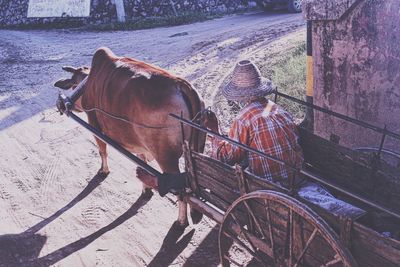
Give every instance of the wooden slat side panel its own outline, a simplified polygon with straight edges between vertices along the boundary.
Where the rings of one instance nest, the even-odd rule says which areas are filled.
[[[238,178],[236,173],[234,167],[224,164],[221,162],[211,158],[205,155],[194,152],[192,152],[193,162],[196,167],[195,172],[204,178],[209,177],[209,179],[217,181],[235,190],[239,191]],[[281,192],[288,193],[288,190],[280,186],[268,181],[262,179],[250,173],[245,171],[244,176],[248,183],[250,191],[263,190],[272,190]]]
[[[306,131],[307,130],[301,129],[301,143],[303,150],[305,160],[308,166],[312,166],[312,170],[315,171],[329,181],[334,183],[354,193],[358,194],[386,207],[390,207],[394,210],[400,212],[400,206],[397,204],[400,203],[400,169],[395,170],[384,163],[378,165],[378,171],[374,174],[371,164],[370,158],[363,153],[340,146]]]
[[[229,208],[230,204],[231,203],[229,203],[215,195],[209,191],[203,188],[201,188],[201,194],[203,199],[210,203],[211,203],[225,213],[228,208]]]
[[[399,266],[400,262],[400,241],[399,241],[383,236],[376,232],[357,223],[355,223],[353,227],[352,238],[352,247],[355,251],[354,250],[355,257],[360,257],[360,260],[372,261],[378,264],[374,266]]]
[[[262,179],[248,172],[244,172],[245,178],[247,179],[249,186],[250,191],[265,190],[271,190],[280,192],[285,193],[289,193],[289,190],[271,182]]]
[[[360,266],[388,266],[390,267],[399,266],[400,258],[400,241],[385,237],[374,231],[356,222],[353,225],[351,232],[351,247],[350,251]],[[315,211],[334,229],[337,234],[340,234],[340,222],[338,217],[317,206],[302,200],[304,202]]]
[[[198,181],[201,187],[209,190],[214,193],[213,194],[217,196],[221,199],[228,203],[233,203],[240,195],[241,194],[237,191],[216,180],[209,178],[211,177],[200,172],[198,172],[197,175]]]
[[[228,186],[238,190],[238,185],[236,176],[234,168],[221,162],[211,158],[205,155],[194,152],[192,152],[192,156],[194,163],[196,166],[196,173],[201,171],[201,175],[205,176],[209,176],[211,179],[216,180]]]

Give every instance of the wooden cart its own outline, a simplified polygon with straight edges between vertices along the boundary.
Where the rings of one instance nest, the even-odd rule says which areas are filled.
[[[385,137],[389,136],[400,140],[400,135],[321,108],[281,94],[280,95],[315,109],[370,129],[382,133],[382,144],[377,153],[367,154],[362,151],[355,151],[321,138],[301,128],[300,133],[305,160],[304,168],[296,171],[297,179],[317,182],[327,187],[335,196],[351,203],[366,211],[362,216],[356,216],[338,211],[332,213],[301,198],[298,194],[298,180],[292,178],[287,184],[283,181],[272,182],[264,180],[245,171],[240,166],[230,166],[204,155],[190,150],[189,144],[185,143],[184,152],[187,183],[191,187],[180,194],[190,205],[220,224],[219,245],[221,263],[225,266],[232,264],[250,266],[375,266],[383,267],[400,266],[400,240],[388,236],[387,229],[391,230],[394,235],[400,233],[400,167],[389,166],[380,157]],[[57,106],[64,113],[105,142],[149,172],[155,175],[162,174],[126,150],[116,142],[88,124],[71,111],[75,98],[60,95]],[[171,113],[171,115],[183,123],[215,135],[211,132],[192,122]],[[228,140],[253,153],[264,154],[231,140]]]
[[[190,188],[183,198],[192,206],[220,224],[219,237],[220,260],[223,266],[235,265],[242,266],[377,266],[381,267],[400,266],[400,243],[398,239],[400,231],[400,168],[388,165],[379,156],[383,151],[382,146],[374,153],[367,153],[346,148],[311,133],[300,127],[301,145],[304,151],[305,165],[298,173],[301,180],[309,180],[323,185],[339,198],[363,209],[366,213],[356,216],[338,211],[332,213],[300,197],[297,193],[296,182],[292,181],[287,184],[267,181],[245,171],[239,166],[229,166],[206,155],[191,151],[189,144],[185,144],[184,153],[188,183]],[[363,124],[353,119],[320,108],[320,110],[353,122]],[[182,122],[202,130],[198,125],[174,116]],[[374,129],[382,132],[384,138],[388,133],[383,129]]]

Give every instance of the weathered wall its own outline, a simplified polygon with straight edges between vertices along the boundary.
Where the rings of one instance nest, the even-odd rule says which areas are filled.
[[[27,18],[29,0],[0,0],[0,26],[37,25],[57,24],[61,26],[72,26],[90,23],[94,24],[99,23],[103,23],[116,22],[116,11],[114,1],[106,0],[91,0],[90,17],[60,17],[38,18]]]
[[[388,130],[400,133],[400,0],[306,0],[304,8],[306,18],[312,20],[313,41],[314,93],[314,103],[332,110],[358,119],[383,128],[386,123]],[[328,139],[332,133],[340,137],[340,142],[350,147],[379,146],[381,137],[370,130],[366,130],[323,114],[317,111],[314,116],[316,133]],[[400,141],[395,142],[389,138],[384,145],[388,148],[400,151]]]
[[[28,4],[30,0],[0,0],[0,26],[23,25],[44,25],[49,23],[62,25],[81,24],[97,24],[113,22],[117,22],[117,14],[114,0],[91,0],[91,9],[89,17],[78,18],[74,17],[52,18],[27,18]],[[201,12],[229,12],[246,8],[246,1],[240,0],[176,0],[172,1],[166,0],[124,0],[125,12],[127,20],[138,17],[159,16],[174,15],[176,10],[177,14],[190,11]]]

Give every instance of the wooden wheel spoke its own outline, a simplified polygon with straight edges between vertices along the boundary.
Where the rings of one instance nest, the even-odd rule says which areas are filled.
[[[293,250],[293,210],[290,209],[289,212],[289,222],[288,220],[289,226],[289,265],[290,267],[292,266]]]
[[[337,264],[337,263],[342,262],[342,260],[339,254],[336,254],[333,260],[330,261],[323,265],[321,266],[326,267],[331,266]]]
[[[240,232],[243,233],[244,236],[251,246],[254,252],[258,251],[257,250],[253,243],[249,237],[246,230],[245,230],[239,222],[235,215],[232,213],[230,214],[233,219],[238,226],[239,224],[240,230]]]
[[[242,247],[252,256],[258,260],[259,262],[263,262],[258,256],[258,255],[249,248],[241,240],[230,233],[225,231],[222,233],[236,242]]]
[[[275,254],[274,245],[274,241],[272,227],[271,216],[270,211],[270,207],[269,202],[268,200],[264,200],[266,208],[267,214],[268,225],[271,245],[272,250]]]
[[[309,246],[315,237],[318,231],[318,230],[319,229],[315,228],[312,233],[309,239],[308,239],[304,248],[300,255],[300,256],[297,260],[294,266],[295,267],[297,267],[299,263],[305,254],[305,253],[307,250]]]
[[[265,263],[257,254],[257,247],[254,243],[254,241],[253,240],[257,237],[250,237],[248,232],[243,228],[236,217],[232,212],[231,214],[230,214],[237,225],[239,225],[240,229],[240,232],[243,233],[243,234],[247,241],[251,246],[254,252],[255,253],[251,255],[254,257],[260,262],[265,264]],[[243,244],[245,245],[244,242]]]
[[[244,203],[247,210],[250,214],[256,225],[258,229],[258,230],[262,236],[264,240],[265,238],[266,240],[266,236],[263,230],[259,221],[256,217],[252,209],[249,204],[248,204],[246,200],[245,199]]]

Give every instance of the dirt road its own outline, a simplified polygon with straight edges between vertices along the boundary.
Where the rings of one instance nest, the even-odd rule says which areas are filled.
[[[55,113],[54,106],[58,91],[52,86],[55,80],[67,76],[60,68],[64,65],[89,65],[94,51],[101,46],[110,47],[116,54],[133,57],[164,67],[194,83],[208,104],[212,104],[212,99],[222,79],[238,59],[263,57],[270,47],[272,41],[295,31],[304,30],[304,22],[301,15],[260,13],[240,15],[184,26],[127,32],[84,32],[73,30],[29,31],[0,31],[0,230],[0,266],[169,266],[214,266],[218,265],[217,228],[211,220],[205,219],[198,225],[188,227],[184,233],[175,233],[171,227],[177,216],[177,207],[173,195],[162,199],[156,194],[148,203],[138,199],[141,192],[141,184],[135,177],[135,166],[111,149],[109,154],[111,173],[105,180],[95,175],[100,166],[100,159],[92,136],[72,121]]]

